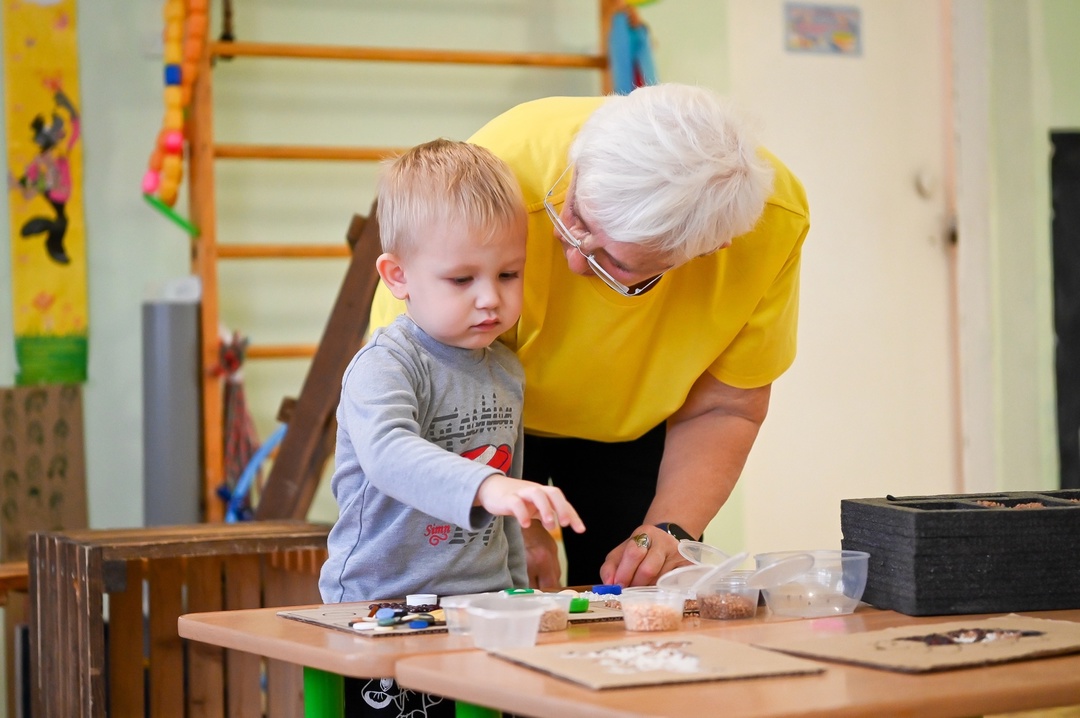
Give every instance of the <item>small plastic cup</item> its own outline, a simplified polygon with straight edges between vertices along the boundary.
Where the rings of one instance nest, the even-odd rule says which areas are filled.
[[[479,648],[490,650],[506,648],[529,647],[535,645],[541,616],[552,605],[547,599],[528,597],[510,599],[496,595],[494,596],[479,596],[470,601],[466,609],[469,617],[470,631],[475,645]]]
[[[470,602],[476,598],[494,594],[466,594],[453,596],[443,596],[440,600],[439,605],[443,610],[447,627],[449,633],[457,635],[468,635],[470,631],[470,622],[467,608]]]
[[[704,619],[721,620],[729,620],[751,618],[756,615],[759,599],[760,589],[747,587],[747,578],[753,571],[736,571],[716,578],[697,590],[697,598],[700,617]]]
[[[626,590],[619,597],[626,630],[644,632],[677,630],[681,626],[687,597],[683,592],[651,587],[638,589]]]
[[[538,632],[551,632],[564,630],[568,627],[571,603],[574,597],[568,594],[550,593],[539,594],[539,599],[545,601],[548,605],[540,619]]]

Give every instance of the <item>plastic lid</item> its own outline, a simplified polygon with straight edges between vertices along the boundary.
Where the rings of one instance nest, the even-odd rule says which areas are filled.
[[[721,564],[729,559],[729,555],[717,548],[705,543],[697,541],[684,540],[679,543],[678,549],[680,554],[685,558],[695,564],[702,565],[716,565]]]
[[[684,591],[695,591],[706,582],[731,571],[748,557],[748,553],[743,552],[716,564],[703,564],[679,567],[664,574],[657,579],[656,586],[661,588]]]
[[[747,577],[747,586],[750,588],[767,589],[787,583],[810,570],[814,565],[815,561],[813,556],[808,553],[800,553],[786,557],[759,569]]]
[[[688,590],[695,592],[710,581],[715,579],[720,576],[730,572],[747,558],[749,552],[742,552],[725,561],[712,568],[698,579]]]

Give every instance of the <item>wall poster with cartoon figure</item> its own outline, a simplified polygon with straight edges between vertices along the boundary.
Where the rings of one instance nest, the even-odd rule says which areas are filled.
[[[88,324],[87,279],[83,208],[76,0],[2,0],[3,9],[8,200],[9,204],[12,284],[17,371],[16,382],[20,385],[75,383],[86,380]]]

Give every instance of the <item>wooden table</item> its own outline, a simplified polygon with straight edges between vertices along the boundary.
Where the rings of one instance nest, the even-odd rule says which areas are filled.
[[[444,633],[405,636],[369,637],[278,616],[278,611],[319,608],[314,605],[300,607],[220,611],[181,615],[178,620],[178,632],[181,637],[217,646],[304,665],[305,716],[341,716],[342,677],[365,678],[396,677],[396,667],[403,659],[431,654],[458,655],[462,652],[477,653],[471,637]],[[622,637],[625,631],[621,620],[573,626],[566,631],[539,634],[538,643],[588,639],[601,640]]]
[[[401,686],[539,718],[622,718],[632,716],[684,718],[793,718],[904,715],[926,718],[976,715],[1080,704],[1080,654],[985,667],[916,675],[824,662],[826,672],[817,675],[725,681],[595,691],[476,651],[452,656],[437,653],[406,658],[397,662],[397,680]],[[963,616],[913,617],[863,606],[852,615],[823,619],[779,622],[757,619],[727,623],[687,618],[683,624],[709,636],[750,643],[771,639],[833,635],[909,625],[924,625],[961,620]],[[1080,622],[1080,610],[1023,613],[1030,616]]]
[[[542,718],[620,718],[628,716],[713,717],[797,717],[909,715],[928,716],[969,716],[1080,703],[1080,654],[926,675],[909,675],[831,663],[819,675],[594,691],[491,656],[472,647],[471,637],[442,634],[371,638],[280,617],[274,608],[183,615],[178,622],[181,637],[305,665],[306,716],[340,716],[341,704],[321,697],[340,689],[341,676],[368,678],[394,676],[403,687],[438,694],[466,703]],[[772,638],[860,632],[905,625],[927,625],[958,620],[960,616],[912,617],[862,606],[853,615],[817,620],[776,619],[763,612],[750,621],[719,622],[687,617],[682,630],[699,631],[707,635],[751,643]],[[611,640],[627,636],[622,621],[573,625],[568,630],[540,635],[537,643]],[[1031,616],[1080,622],[1080,610],[1024,613]]]

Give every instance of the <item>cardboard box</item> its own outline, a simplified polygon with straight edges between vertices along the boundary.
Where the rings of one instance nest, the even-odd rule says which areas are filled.
[[[873,606],[915,616],[1069,609],[1080,607],[1080,490],[850,499],[841,501],[842,548],[870,552],[869,573],[863,600]]]

